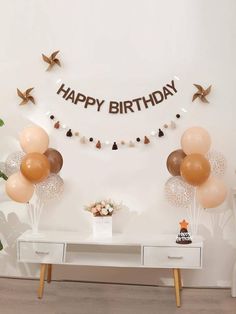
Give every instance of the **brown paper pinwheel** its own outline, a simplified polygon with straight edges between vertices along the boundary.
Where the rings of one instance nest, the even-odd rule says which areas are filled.
[[[211,85],[206,89],[205,89],[200,85],[196,84],[192,84],[197,88],[197,92],[193,95],[192,102],[196,99],[199,98],[202,102],[206,103],[210,103],[209,102],[206,97],[209,94],[211,90]]]
[[[61,66],[60,60],[57,58],[56,57],[59,52],[60,51],[57,51],[53,52],[50,56],[50,57],[45,56],[47,55],[42,54],[42,57],[45,62],[49,64],[48,68],[45,70],[48,71],[56,64],[59,66]]]
[[[25,91],[26,92],[21,92],[17,87],[17,92],[18,96],[22,99],[21,103],[18,105],[25,105],[30,101],[34,104],[35,104],[35,100],[33,96],[29,94],[31,93],[31,91],[35,88],[30,88]]]

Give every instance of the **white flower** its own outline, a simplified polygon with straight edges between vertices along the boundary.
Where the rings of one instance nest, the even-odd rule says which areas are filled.
[[[101,201],[101,205],[104,206],[106,205],[105,201]]]
[[[113,212],[114,209],[111,207],[109,207],[108,211],[109,213]]]
[[[109,212],[108,211],[106,208],[102,208],[101,213],[103,213],[101,214],[105,216],[108,215]]]

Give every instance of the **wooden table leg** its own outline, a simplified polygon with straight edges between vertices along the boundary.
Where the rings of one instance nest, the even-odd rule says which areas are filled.
[[[47,264],[41,264],[40,267],[40,282],[38,290],[38,298],[41,299],[43,295],[44,286],[44,282],[46,269]]]
[[[179,283],[179,287],[181,291],[183,287],[182,286],[181,273],[180,269],[178,269],[178,273]]]
[[[181,306],[180,297],[180,291],[179,280],[179,276],[178,269],[173,269],[174,284],[175,288],[176,302],[176,306],[179,307]]]
[[[47,267],[47,283],[50,283],[51,282],[52,272],[52,264],[48,264]]]

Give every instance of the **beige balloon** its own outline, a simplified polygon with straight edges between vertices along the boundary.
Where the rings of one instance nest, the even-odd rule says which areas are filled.
[[[223,181],[220,179],[216,177],[211,176],[208,180],[201,185],[196,188],[196,195],[197,199],[202,206],[202,207],[207,208],[213,208],[218,206],[222,203],[223,203],[227,195],[227,189]]]
[[[34,185],[30,182],[19,172],[18,172],[11,175],[6,182],[6,184],[5,189],[8,196],[13,200],[20,203],[25,203],[29,201],[32,197],[34,192]]]
[[[210,148],[211,144],[211,139],[209,134],[204,128],[200,127],[193,127],[188,129],[187,129],[183,134],[181,138],[181,146],[183,150],[187,155],[195,153],[203,154],[203,155],[207,153]]]
[[[49,144],[49,139],[48,135],[43,128],[42,128],[38,126],[30,126],[23,129],[23,130],[20,134],[19,138],[21,147],[25,153],[30,153],[35,152],[43,154],[47,149]]]

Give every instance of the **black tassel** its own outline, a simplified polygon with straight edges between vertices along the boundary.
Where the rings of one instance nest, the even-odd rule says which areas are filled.
[[[73,135],[71,129],[69,129],[66,134],[67,137],[72,137]]]
[[[163,131],[160,129],[159,130],[158,135],[159,137],[163,137],[164,135]]]
[[[117,146],[116,142],[114,142],[112,148],[112,150],[118,150],[118,146]]]

